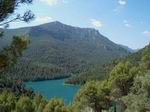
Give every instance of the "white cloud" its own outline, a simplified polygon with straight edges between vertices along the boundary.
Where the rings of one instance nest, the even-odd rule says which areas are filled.
[[[120,13],[124,7],[127,3],[127,0],[118,0],[118,5],[117,6],[113,11],[116,13]]]
[[[150,31],[148,30],[146,30],[142,32],[145,36],[149,36],[150,38]]]
[[[125,26],[129,28],[131,27],[131,24],[126,23]]]
[[[55,5],[59,3],[65,3],[65,0],[41,0],[39,1],[45,3],[50,6],[51,6]]]
[[[118,0],[118,3],[121,5],[126,5],[127,3],[127,1],[125,0]]]
[[[130,28],[133,26],[126,20],[123,20],[124,26]]]
[[[91,23],[92,27],[97,28],[101,28],[103,25],[101,21],[94,19],[89,20],[91,21]]]

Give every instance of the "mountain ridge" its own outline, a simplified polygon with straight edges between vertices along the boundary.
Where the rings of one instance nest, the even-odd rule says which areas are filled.
[[[50,22],[38,25],[32,26],[27,27],[29,26],[26,27],[14,28],[7,29],[10,30],[22,30],[26,29],[30,30],[32,28],[42,26],[49,25],[50,24],[61,25],[72,28],[77,29],[81,29],[90,30],[95,32],[98,33],[103,36],[99,31],[100,30],[98,30],[94,28],[87,28],[89,27],[85,28],[87,27],[82,27],[76,26],[65,24],[59,21],[52,21],[54,22]],[[127,46],[120,44],[118,44],[120,46],[131,52],[133,52],[135,51],[131,48]],[[114,42],[108,38],[104,36],[104,37],[110,41],[111,41],[116,44],[118,43],[116,43]],[[0,28],[1,31],[3,29],[1,28]]]
[[[73,75],[79,74],[88,70],[91,69],[91,66],[96,65],[102,66],[102,65],[112,61],[113,60],[127,55],[131,53],[130,52],[113,42],[101,34],[100,34],[98,30],[93,29],[89,28],[83,28],[75,27],[63,24],[59,22],[50,22],[52,23],[48,23],[37,26],[24,28],[14,29],[9,29],[5,30],[5,38],[10,38],[10,36],[15,35],[26,35],[30,37],[31,43],[28,50],[24,53],[24,55],[18,65],[17,64],[13,70],[10,70],[9,74],[13,74],[14,72],[17,74],[16,77],[22,75],[23,80],[27,80],[46,79],[56,78],[63,77],[61,74],[65,74],[64,76],[71,76],[71,74],[75,74]]]
[[[96,28],[92,28],[88,27],[90,28],[86,27],[82,27],[76,26],[65,24],[59,21],[52,21],[54,22],[50,22],[38,25],[33,26],[29,26],[17,28],[11,28],[9,29],[9,28],[5,30],[18,30],[30,29],[35,27],[44,26],[50,24],[57,24],[66,26],[76,29],[80,28],[79,29],[91,30],[92,32],[92,30],[100,34],[100,35],[104,35],[100,33],[99,30],[95,29]],[[119,45],[123,47],[123,48],[126,47],[131,50],[128,51],[132,50],[133,50],[133,49],[125,45],[119,44],[117,45]],[[118,43],[113,42],[113,41],[106,37],[106,38],[116,44]],[[0,30],[3,30],[1,27]]]

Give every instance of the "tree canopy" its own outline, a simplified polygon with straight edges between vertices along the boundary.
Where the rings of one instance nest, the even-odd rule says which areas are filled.
[[[20,14],[16,14],[14,18],[7,20],[13,13],[14,15],[14,12],[17,8],[18,7],[23,4],[31,4],[33,0],[0,0],[0,26],[5,26],[3,25],[8,26],[9,24],[9,23],[14,21],[19,20],[23,21],[28,22],[35,17],[34,16],[34,15],[30,10],[26,12],[22,15]]]
[[[32,2],[32,0],[0,0],[0,26],[8,27],[10,22],[12,22],[18,20],[26,22],[28,22],[34,18],[34,15],[30,10],[26,12],[22,15],[20,14],[16,14],[14,18],[8,18],[13,15],[15,10],[21,5],[24,4],[31,4]],[[17,59],[17,58],[21,56],[23,51],[28,47],[26,46],[30,43],[29,42],[25,37],[21,36],[14,36],[12,41],[11,45],[6,47],[1,50],[0,51],[0,72],[1,72],[6,68],[10,66],[11,66],[16,63]],[[3,31],[1,32],[0,33],[0,37],[2,37],[4,33]]]

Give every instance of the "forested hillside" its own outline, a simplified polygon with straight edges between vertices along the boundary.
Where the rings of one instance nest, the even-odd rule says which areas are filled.
[[[150,44],[143,49],[139,50],[138,52],[131,55],[119,61],[117,65],[112,69],[107,79],[102,81],[90,81],[85,84],[80,90],[75,99],[74,105],[74,109],[78,109],[76,111],[84,110],[84,111],[92,109],[95,112],[102,112],[103,110],[107,111],[116,112],[149,112],[150,110],[150,57]]]
[[[42,96],[36,95],[31,97],[25,96],[17,97],[11,93],[9,92],[3,92],[0,96],[0,100],[2,104],[1,107],[2,112],[13,110],[13,111],[22,112],[22,110],[26,110],[26,112],[38,112],[36,111],[45,112],[49,112],[50,109],[53,112],[89,112],[91,111],[96,112],[100,112],[104,111],[109,112],[149,112],[150,110],[150,55],[150,44],[143,49],[140,50],[136,53],[130,55],[110,65],[115,65],[109,73],[110,73],[106,79],[100,81],[96,80],[89,81],[84,85],[81,88],[75,97],[73,103],[67,107],[62,100],[58,99],[52,99],[49,101],[45,100]]]
[[[101,70],[101,72],[97,71],[94,72],[98,72],[96,76],[91,76],[93,74],[89,74],[90,76],[92,79],[97,78],[101,79],[104,77],[105,73],[105,69],[103,64],[111,63],[112,60],[128,55],[131,52],[116,44],[111,41],[99,33],[97,30],[88,28],[81,28],[69,26],[56,21],[56,22],[49,23],[38,26],[24,28],[16,29],[11,29],[5,30],[5,34],[4,36],[8,42],[9,38],[10,40],[11,35],[25,35],[29,37],[30,41],[30,45],[19,62],[15,67],[10,69],[8,73],[4,73],[14,77],[15,78],[19,77],[24,80],[33,80],[52,79],[78,75],[80,77],[85,77],[81,75],[84,74],[84,73],[92,69],[95,69],[95,66],[98,66]]]
[[[117,34],[121,40],[116,37],[117,41],[121,43],[124,39],[128,40],[124,43],[132,43],[127,45],[135,44],[133,46],[137,48],[145,44],[144,41],[148,42],[148,38],[143,40],[144,36],[150,37],[150,31],[148,30],[149,18],[148,10],[150,2],[145,0],[141,1],[115,0],[109,1],[102,0],[93,1],[67,0],[69,1],[49,0],[28,0],[0,0],[0,27],[4,27],[0,29],[0,112],[150,112],[150,44],[136,52],[125,46],[119,45],[114,43],[104,36],[100,34],[98,30],[87,28],[82,28],[66,25],[57,21],[37,26],[14,29],[7,29],[12,21],[17,27],[19,21],[27,23],[34,19],[34,15],[31,10],[23,11],[30,4],[34,3],[36,5],[30,8],[35,11],[38,16],[42,15],[50,20],[52,15],[56,18],[66,21],[66,20],[74,24],[76,23],[82,25],[89,21],[92,27],[100,28],[104,25],[103,30],[111,34],[113,38]],[[25,87],[24,81],[35,80],[57,79],[59,78],[67,78],[66,83],[75,84],[80,84],[80,89],[70,104],[66,105],[62,99],[54,98],[50,99],[49,101],[42,96]],[[53,88],[62,93],[62,90],[51,84]],[[101,20],[93,19],[88,19],[92,17],[95,18],[101,18]],[[49,94],[55,92],[51,88]],[[72,94],[72,90],[67,93]],[[141,45],[136,44],[134,42],[140,43]],[[42,16],[40,20],[44,21]],[[21,10],[17,10],[22,6]],[[41,89],[45,89],[43,85]],[[71,14],[73,17],[69,18]],[[144,31],[143,29],[148,29]],[[138,37],[143,37],[142,39]],[[48,83],[45,84],[49,86]]]

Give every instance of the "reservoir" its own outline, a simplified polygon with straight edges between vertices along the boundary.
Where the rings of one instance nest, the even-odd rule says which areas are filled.
[[[25,84],[27,88],[31,88],[34,92],[39,93],[49,100],[52,98],[60,98],[64,100],[66,104],[68,104],[72,102],[74,97],[78,90],[79,90],[80,86],[74,86],[64,85],[64,79],[59,79],[61,80],[50,80],[42,81],[30,82],[26,82]]]

